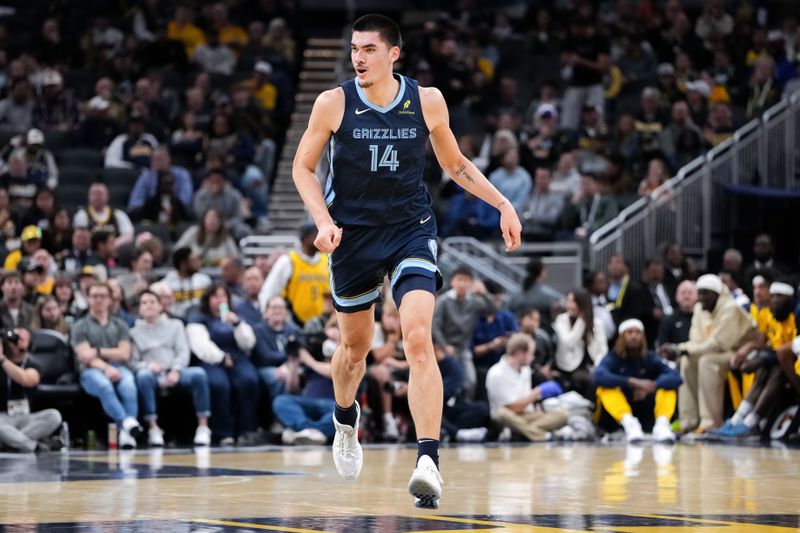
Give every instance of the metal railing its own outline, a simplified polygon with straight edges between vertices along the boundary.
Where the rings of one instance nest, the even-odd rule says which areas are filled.
[[[671,241],[680,242],[687,253],[705,260],[713,236],[726,232],[736,214],[726,187],[735,186],[755,186],[773,189],[800,189],[800,90],[765,112],[762,117],[751,121],[736,131],[733,136],[685,166],[671,179],[658,188],[647,198],[640,199],[624,210],[613,220],[592,234],[589,241],[589,267],[596,270],[604,270],[611,255],[624,254],[632,272],[640,272],[647,258],[659,256],[663,245]]]

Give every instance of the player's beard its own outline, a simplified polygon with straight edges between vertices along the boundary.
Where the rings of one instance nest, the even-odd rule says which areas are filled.
[[[359,86],[363,89],[365,89],[371,87],[374,83],[375,82],[363,80],[358,80]]]

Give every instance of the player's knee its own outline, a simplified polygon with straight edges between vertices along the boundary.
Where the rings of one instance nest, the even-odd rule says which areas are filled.
[[[365,338],[347,338],[342,340],[340,347],[343,355],[350,363],[355,364],[364,360],[371,346],[371,339]]]
[[[411,364],[415,363],[424,363],[432,352],[432,340],[430,331],[423,326],[416,326],[407,329],[404,335],[403,344],[406,357]]]

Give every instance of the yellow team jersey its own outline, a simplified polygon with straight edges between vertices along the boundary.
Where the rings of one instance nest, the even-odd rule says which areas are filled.
[[[790,314],[787,319],[782,322],[779,322],[769,313],[769,320],[766,333],[768,344],[773,350],[777,350],[782,346],[791,342],[797,335],[797,330],[794,313]]]
[[[769,306],[758,308],[756,305],[751,303],[750,308],[750,315],[758,331],[766,335],[767,331],[768,322],[771,317]]]
[[[193,56],[196,47],[204,43],[205,39],[204,33],[196,26],[191,24],[180,26],[174,21],[169,21],[167,31],[168,39],[180,41],[184,46],[188,58]]]
[[[315,264],[309,264],[295,250],[288,254],[292,267],[292,274],[283,292],[283,296],[291,305],[293,311],[298,320],[304,323],[314,317],[320,315],[323,311],[324,295],[330,291],[328,259],[327,255],[321,253],[320,260]]]

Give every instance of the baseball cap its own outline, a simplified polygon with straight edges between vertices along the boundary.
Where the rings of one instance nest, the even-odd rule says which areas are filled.
[[[91,110],[100,110],[100,111],[108,109],[109,105],[110,105],[109,101],[98,95],[90,99],[88,103],[88,108]]]
[[[54,70],[47,70],[42,74],[41,81],[43,86],[61,85],[63,81],[62,75],[58,71]]]
[[[97,273],[93,267],[89,265],[85,265],[81,270],[78,277],[89,276],[97,278],[98,277]]]
[[[265,61],[257,61],[254,66],[255,71],[263,74],[268,76],[272,74],[273,70],[272,66],[269,62]]]
[[[558,111],[554,105],[549,103],[544,103],[539,105],[536,111],[536,119],[547,118],[558,118]]]
[[[658,66],[657,71],[658,75],[674,75],[675,70],[672,64],[668,63],[663,63]]]
[[[45,139],[44,135],[42,131],[36,128],[33,128],[28,131],[27,136],[27,145],[40,145],[44,144]]]
[[[708,83],[703,80],[696,80],[687,82],[685,86],[687,91],[695,91],[699,93],[706,98],[710,95],[711,89]]]
[[[44,271],[44,267],[41,265],[35,262],[29,257],[25,257],[20,260],[17,266],[17,270],[22,273],[29,272]]]
[[[25,227],[22,231],[21,236],[21,240],[26,241],[34,239],[42,239],[42,229],[34,225],[30,225]]]

